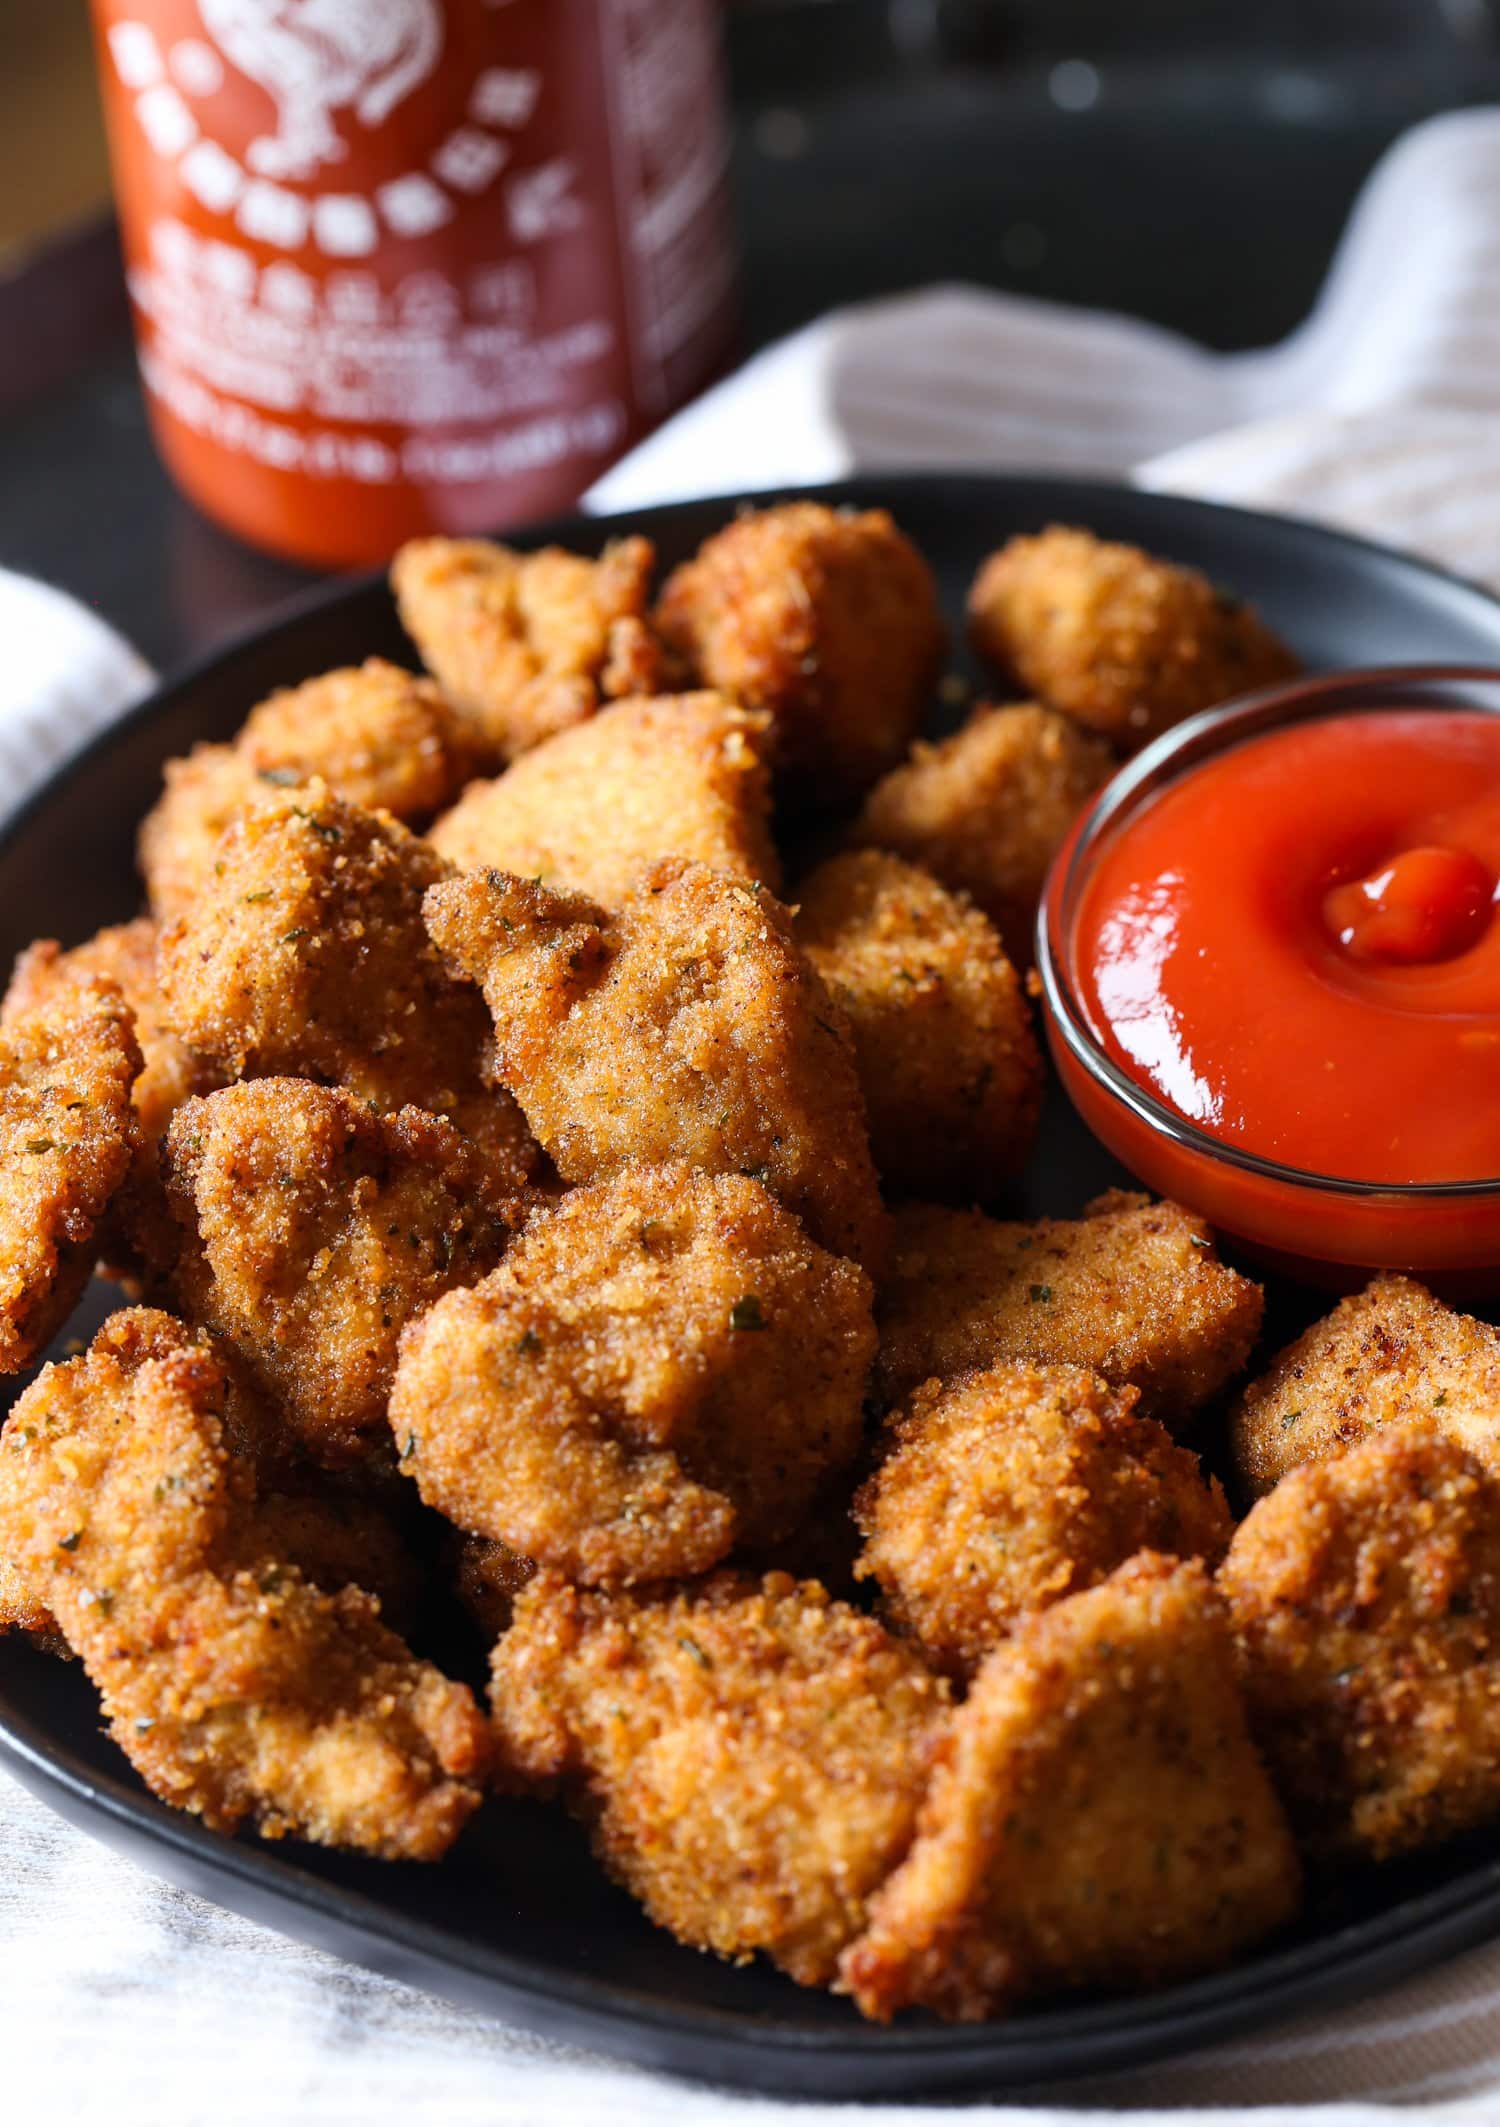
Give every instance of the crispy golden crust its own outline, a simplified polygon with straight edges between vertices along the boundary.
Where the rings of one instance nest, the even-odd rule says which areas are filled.
[[[480,1000],[448,976],[421,923],[421,894],[449,871],[437,854],[391,819],[351,807],[317,781],[241,813],[220,844],[219,871],[183,918],[163,929],[157,970],[168,1020],[186,1042],[233,1076],[299,1075],[341,1085],[383,1108],[409,1103],[445,1112],[478,1083],[478,1059],[488,1034]]]
[[[484,1199],[478,1158],[469,1142],[446,1120],[412,1108],[377,1117],[341,1091],[274,1078],[239,1085],[184,1104],[163,1145],[168,1203],[186,1239],[173,1279],[186,1312],[230,1339],[311,1455],[332,1467],[358,1458],[384,1418],[403,1323],[451,1288],[484,1275],[500,1260],[510,1231]]]
[[[445,1561],[453,1592],[491,1645],[511,1627],[516,1598],[537,1572],[534,1562],[521,1556],[502,1543],[454,1530],[445,1545]]]
[[[668,579],[655,617],[660,632],[701,683],[771,714],[774,721],[778,772],[790,795],[805,806],[824,808],[855,797],[902,756],[921,720],[944,655],[945,635],[930,569],[885,511],[835,510],[809,501],[744,512]]]
[[[1143,1407],[1168,1424],[1188,1417],[1221,1390],[1245,1365],[1259,1330],[1264,1300],[1259,1287],[1220,1262],[1204,1224],[1179,1206],[1118,1192],[1099,1200],[1079,1221],[996,1222],[979,1214],[911,1204],[893,1216],[893,1269],[880,1289],[877,1315],[882,1341],[876,1376],[885,1400],[894,1402],[924,1380],[1006,1360],[1081,1366],[1141,1390]]]
[[[1022,1165],[1030,1149],[1040,1108],[1043,1066],[1021,984],[989,921],[965,898],[956,897],[921,869],[880,851],[839,856],[812,872],[800,885],[794,935],[850,1023],[876,1167],[887,1186],[969,1202],[989,1196]]]
[[[1383,1857],[1444,1839],[1500,1812],[1500,1481],[1429,1419],[1382,1429],[1330,1460],[1293,1470],[1256,1506],[1237,1532],[1219,1577],[1238,1637],[1246,1692],[1256,1732],[1301,1834],[1320,1858]]]
[[[641,1900],[652,1919],[689,1943],[737,1960],[761,1950],[803,1985],[830,1980],[840,1948],[861,1928],[868,1897],[900,1858],[911,1837],[943,1687],[874,1621],[830,1600],[819,1584],[722,1575],[699,1587],[652,1597],[588,1594],[544,1575],[519,1596],[515,1621],[494,1655],[492,1697],[503,1765],[512,1777],[534,1785],[557,1783],[586,1822],[603,1865]]]
[[[276,786],[259,776],[248,760],[231,745],[201,743],[185,757],[165,763],[163,795],[141,823],[137,844],[138,861],[152,914],[163,925],[186,913],[215,879],[221,839],[240,814],[276,798]]]
[[[886,849],[921,865],[951,889],[967,893],[992,921],[1015,965],[1028,968],[1034,959],[1034,927],[1042,885],[1053,857],[1081,808],[1105,782],[1115,765],[1107,747],[1052,710],[1025,704],[1001,708],[981,706],[959,732],[937,743],[917,742],[908,758],[872,789],[850,835],[855,844]]]
[[[1381,1426],[1431,1415],[1447,1433],[1491,1465],[1500,1462],[1500,1330],[1449,1309],[1412,1279],[1382,1274],[1360,1294],[1349,1297],[1275,1357],[1267,1371],[1242,1391],[1230,1415],[1231,1446],[1237,1473],[1251,1497],[1265,1496],[1291,1468],[1336,1454]]]
[[[429,840],[458,869],[495,868],[591,897],[607,908],[619,906],[658,859],[675,856],[699,862],[730,877],[779,886],[779,863],[769,830],[770,788],[764,755],[770,720],[711,693],[623,700],[528,752],[498,779],[473,784],[432,829]]]
[[[871,1267],[881,1257],[885,1228],[847,1026],[792,940],[790,915],[769,893],[672,860],[656,867],[617,915],[501,873],[471,873],[430,891],[424,905],[429,929],[454,970],[482,985],[496,1028],[496,1070],[565,1179],[580,1183],[606,1178],[628,1165],[682,1159],[706,1173],[754,1173],[798,1215],[819,1244]]]
[[[1247,1733],[1221,1607],[1202,1569],[1142,1553],[1105,1582],[1031,1617],[986,1662],[965,1705],[951,1717],[911,1853],[872,1902],[869,1929],[841,1958],[841,1980],[866,2015],[881,2020],[917,2004],[953,2020],[984,2020],[1033,1995],[1078,1987],[1145,1988],[1218,1967],[1294,1914],[1300,1889],[1297,1859],[1282,1813]]]
[[[464,726],[434,683],[377,657],[357,667],[340,668],[273,694],[253,709],[236,740],[236,751],[262,779],[287,787],[321,777],[338,796],[369,811],[384,810],[407,824],[429,819],[453,800],[475,764]]]
[[[139,1148],[139,1130],[130,1089],[143,1064],[129,1009],[113,985],[70,985],[40,1009],[11,1018],[0,1035],[0,1373],[15,1373],[33,1362],[71,1313],[91,1275],[100,1223],[131,1172]]]
[[[917,1390],[890,1423],[886,1458],[855,1498],[855,1517],[867,1539],[857,1573],[878,1583],[887,1622],[915,1641],[933,1666],[961,1677],[970,1675],[1025,1614],[1100,1582],[1139,1550],[1218,1562],[1233,1530],[1221,1487],[1155,1422],[1137,1415],[1135,1389],[1112,1390],[1097,1376],[1075,1368],[1002,1365],[944,1384],[933,1380]]]
[[[210,1352],[197,1348],[147,1360],[131,1372],[102,1350],[44,1372],[16,1405],[0,1439],[0,1553],[17,1561],[99,1689],[110,1731],[155,1794],[226,1832],[248,1818],[267,1836],[290,1834],[393,1858],[437,1859],[478,1804],[486,1753],[485,1729],[469,1692],[419,1661],[380,1622],[376,1603],[352,1587],[333,1597],[311,1587],[290,1564],[258,1550],[249,1466],[228,1456],[219,1430],[224,1378]]]
[[[613,542],[596,562],[553,547],[526,555],[482,540],[432,538],[410,542],[395,556],[390,575],[403,624],[452,704],[470,722],[474,742],[497,761],[504,761],[594,713],[602,698],[652,693],[662,681],[660,652],[645,620],[655,550],[643,537]]]
[[[978,652],[1030,692],[1122,745],[1134,747],[1197,710],[1293,676],[1299,662],[1248,606],[1191,568],[1170,564],[1131,546],[1101,541],[1089,532],[1054,525],[1036,537],[1016,537],[982,564],[969,594],[970,635]]]
[[[131,1093],[140,1132],[131,1171],[100,1227],[98,1242],[102,1270],[140,1285],[155,1284],[171,1264],[176,1242],[159,1186],[157,1144],[177,1106],[187,1097],[214,1089],[223,1079],[215,1067],[194,1053],[172,1030],[166,1020],[155,978],[156,924],[144,917],[101,931],[84,944],[65,952],[54,940],[38,940],[19,956],[0,1013],[0,1031],[28,1013],[54,1008],[61,999],[88,991],[96,982],[114,983],[131,1012],[143,1062]]]
[[[133,1086],[133,1101],[145,1141],[153,1146],[183,1098],[210,1090],[220,1082],[212,1066],[192,1051],[167,1025],[155,977],[156,925],[146,916],[102,930],[86,943],[65,952],[56,940],[38,940],[18,957],[0,1012],[0,1027],[9,1027],[18,1018],[49,1007],[65,995],[101,982],[115,985],[133,1015],[135,1032],[142,1054],[142,1068]]]
[[[131,1307],[112,1314],[96,1334],[89,1357],[107,1379],[129,1380],[148,1364],[188,1353],[209,1354],[218,1372],[221,1390],[214,1404],[224,1453],[243,1469],[236,1483],[255,1492],[253,1544],[257,1552],[296,1567],[308,1581],[332,1594],[352,1584],[379,1598],[383,1614],[398,1622],[414,1612],[419,1590],[418,1569],[404,1542],[392,1499],[362,1471],[338,1478],[309,1466],[297,1439],[230,1343],[210,1331],[153,1308]],[[0,1560],[0,1630],[9,1621],[34,1632],[55,1630],[16,1568]],[[26,1615],[6,1617],[18,1604]]]
[[[874,1348],[870,1282],[856,1266],[816,1248],[762,1185],[740,1176],[707,1177],[681,1165],[633,1168],[600,1185],[576,1190],[533,1221],[494,1277],[437,1305],[406,1332],[389,1416],[403,1464],[426,1500],[455,1523],[588,1585],[674,1578],[708,1569],[735,1546],[772,1544],[795,1530],[828,1473],[850,1462],[860,1442],[863,1396]]]

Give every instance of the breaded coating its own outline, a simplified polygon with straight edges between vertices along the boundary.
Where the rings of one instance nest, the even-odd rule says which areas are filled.
[[[445,1561],[454,1594],[491,1646],[509,1628],[513,1620],[515,1599],[536,1573],[534,1562],[519,1555],[503,1543],[453,1530],[445,1548]]]
[[[9,1028],[19,1017],[48,1008],[67,993],[85,990],[101,982],[116,986],[130,1010],[143,1064],[131,1093],[145,1143],[153,1147],[182,1099],[213,1089],[220,1081],[214,1069],[174,1033],[166,1020],[155,978],[156,926],[148,916],[105,929],[83,944],[67,951],[54,939],[37,940],[18,957],[0,1012],[0,1028]]]
[[[258,1385],[235,1348],[212,1331],[151,1307],[131,1307],[114,1312],[96,1333],[89,1359],[110,1382],[129,1381],[146,1365],[189,1353],[211,1356],[221,1387],[214,1405],[223,1449],[238,1469],[235,1484],[252,1495],[256,1550],[297,1568],[306,1580],[332,1594],[352,1584],[381,1600],[382,1613],[397,1621],[415,1610],[418,1591],[417,1564],[405,1547],[391,1502],[362,1471],[338,1478],[308,1465],[294,1433]],[[28,1614],[8,1620],[34,1632],[54,1629],[17,1568],[0,1560],[0,1631],[5,1628],[7,1610],[19,1604]]]
[[[184,1104],[162,1148],[167,1199],[186,1240],[175,1273],[176,1292],[188,1314],[230,1340],[314,1460],[335,1467],[358,1459],[385,1416],[401,1326],[442,1294],[495,1268],[511,1229],[488,1205],[475,1148],[445,1119],[411,1108],[379,1117],[342,1092],[297,1080],[267,1079],[241,1084]]]
[[[869,1279],[854,1264],[821,1251],[761,1184],[741,1176],[709,1177],[680,1164],[628,1169],[536,1216],[494,1276],[437,1304],[405,1333],[389,1417],[403,1465],[426,1501],[454,1523],[586,1584],[620,1584],[704,1572],[738,1544],[769,1545],[795,1530],[828,1473],[850,1463],[861,1440],[863,1396],[875,1347]]]
[[[1036,537],[1015,537],[983,563],[970,590],[968,606],[972,642],[978,653],[1037,697],[1132,749],[1198,710],[1294,676],[1299,662],[1250,607],[1194,569],[1160,560],[1133,546],[1103,541],[1086,531],[1054,525]]]
[[[1345,1452],[1291,1471],[1240,1525],[1219,1576],[1236,1632],[1252,1722],[1299,1832],[1319,1859],[1383,1858],[1441,1840],[1500,1815],[1500,1480],[1430,1418],[1383,1428]]]
[[[433,682],[379,658],[369,658],[361,666],[341,668],[272,694],[252,711],[236,740],[236,750],[257,774],[274,785],[294,786],[319,776],[340,798],[370,811],[385,811],[407,824],[429,819],[452,801],[476,765],[464,726]]]
[[[593,714],[603,699],[655,692],[662,680],[661,651],[645,619],[655,550],[645,538],[631,537],[611,543],[596,561],[553,547],[525,554],[479,539],[426,538],[410,542],[396,554],[390,574],[402,622],[450,702],[469,723],[472,743],[498,764]]]
[[[480,999],[449,976],[421,924],[422,892],[449,872],[437,854],[390,818],[350,806],[316,781],[239,816],[220,844],[219,871],[185,916],[163,930],[157,972],[169,1022],[189,1045],[233,1077],[299,1075],[343,1086],[384,1109],[410,1103],[445,1112],[478,1083],[479,1060],[488,1032]]]
[[[566,1181],[606,1179],[628,1165],[682,1159],[706,1173],[751,1173],[781,1197],[819,1244],[873,1268],[885,1246],[885,1227],[847,1024],[793,940],[790,914],[766,891],[672,860],[655,867],[617,915],[503,873],[471,873],[430,890],[423,905],[430,932],[454,971],[482,985],[496,1028],[495,1070]]]
[[[1021,984],[988,919],[966,899],[950,893],[929,874],[885,852],[866,851],[834,858],[811,873],[799,886],[795,938],[850,1022],[876,1167],[887,1186],[967,1203],[990,1195],[1023,1164],[1031,1145],[1040,1109],[1044,1069]]]
[[[840,1950],[862,1927],[867,1901],[902,1856],[911,1838],[945,1687],[873,1620],[831,1600],[818,1584],[724,1574],[690,1589],[642,1597],[592,1594],[542,1575],[519,1596],[514,1623],[494,1653],[492,1696],[503,1771],[529,1785],[560,1785],[571,1807],[586,1821],[601,1863],[641,1901],[652,1919],[685,1942],[737,1960],[761,1950],[800,1984],[830,1981]]]
[[[591,897],[607,909],[619,906],[657,860],[674,856],[699,862],[725,875],[778,888],[780,867],[769,829],[770,787],[764,756],[770,719],[709,692],[621,701],[528,752],[498,779],[473,784],[429,833],[434,848],[458,869],[495,868]]]
[[[806,809],[825,809],[855,798],[901,757],[922,721],[947,645],[933,577],[924,560],[884,510],[834,509],[809,501],[743,512],[670,576],[655,614],[658,630],[700,683],[766,712],[774,719],[778,776],[789,799]]]
[[[936,743],[917,742],[908,758],[872,789],[850,834],[854,845],[886,849],[920,865],[953,890],[965,892],[989,916],[1014,964],[1023,968],[1033,964],[1036,913],[1047,871],[1075,818],[1113,772],[1113,759],[1104,743],[1049,709],[1025,703],[1007,707],[981,706],[957,733]]]
[[[885,2021],[901,2008],[920,2005],[952,2021],[981,2021],[1030,1997],[1076,1987],[1138,1990],[1215,1969],[1294,1915],[1300,1894],[1299,1866],[1285,1820],[1248,1734],[1222,1608],[1202,1568],[1143,1553],[1102,1584],[1031,1617],[986,1661],[965,1704],[950,1718],[911,1853],[872,1901],[868,1929],[842,1956],[839,1976],[866,2016]]]
[[[1215,1396],[1244,1367],[1259,1331],[1264,1302],[1260,1287],[1220,1262],[1208,1230],[1192,1213],[1175,1204],[1115,1191],[1088,1206],[1082,1219],[1002,1224],[976,1213],[913,1204],[893,1216],[893,1268],[880,1289],[877,1316],[882,1341],[876,1377],[885,1401],[893,1403],[923,1381],[1006,1360],[1087,1367],[1116,1385],[1131,1383],[1141,1391],[1142,1408],[1168,1425],[1183,1421]]]
[[[19,955],[0,1013],[0,1030],[25,1014],[54,1007],[58,1000],[83,993],[99,982],[114,984],[131,1012],[143,1062],[131,1093],[139,1128],[132,1170],[99,1227],[100,1270],[138,1285],[157,1285],[170,1268],[176,1249],[175,1231],[165,1209],[158,1176],[158,1142],[176,1108],[186,1098],[222,1084],[221,1072],[187,1046],[168,1025],[155,977],[156,924],[146,917],[102,930],[86,943],[65,952],[55,940],[39,940]]]
[[[1233,1529],[1221,1487],[1154,1421],[1137,1414],[1138,1391],[1110,1388],[1100,1377],[1076,1368],[1002,1365],[952,1381],[926,1383],[898,1410],[888,1428],[888,1453],[855,1498],[854,1515],[867,1541],[856,1572],[877,1582],[887,1623],[917,1643],[933,1667],[967,1678],[1026,1613],[1095,1585],[1141,1549],[1219,1562]]]
[[[46,1369],[16,1404],[0,1440],[0,1554],[16,1560],[98,1688],[112,1735],[154,1793],[224,1832],[249,1819],[268,1838],[289,1834],[391,1858],[438,1859],[478,1804],[487,1755],[485,1729],[470,1693],[412,1655],[379,1621],[378,1604],[355,1588],[331,1596],[310,1586],[291,1564],[259,1550],[249,1467],[226,1452],[218,1415],[226,1385],[212,1353],[199,1347],[147,1361],[131,1372],[105,1351]]]
[[[218,875],[219,845],[227,830],[242,814],[276,798],[277,786],[261,777],[247,759],[232,745],[200,743],[185,757],[165,763],[163,795],[141,823],[137,839],[137,857],[151,912],[161,925],[186,914]]]
[[[16,1373],[33,1362],[72,1312],[91,1276],[101,1222],[131,1171],[141,1142],[130,1090],[143,1064],[129,1009],[112,983],[65,987],[49,1004],[10,1019],[0,1033],[0,1374]]]
[[[1429,1416],[1492,1467],[1500,1465],[1500,1330],[1442,1305],[1414,1279],[1384,1274],[1334,1309],[1275,1357],[1267,1371],[1242,1391],[1231,1413],[1230,1434],[1235,1469],[1251,1497],[1265,1496],[1295,1466],[1328,1458],[1381,1426]]]

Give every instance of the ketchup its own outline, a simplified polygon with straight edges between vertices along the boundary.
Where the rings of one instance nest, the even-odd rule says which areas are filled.
[[[1182,774],[1101,843],[1077,905],[1071,952],[1080,1003],[1097,1042],[1139,1086],[1225,1144],[1314,1175],[1384,1184],[1478,1181],[1500,1176],[1500,719],[1469,710],[1338,714],[1250,739]]]
[[[201,508],[252,542],[315,564],[378,562],[416,533],[486,531],[565,507],[638,437],[702,386],[727,354],[735,274],[725,186],[728,145],[713,0],[93,0],[103,93],[143,380],[157,442],[176,480]]]

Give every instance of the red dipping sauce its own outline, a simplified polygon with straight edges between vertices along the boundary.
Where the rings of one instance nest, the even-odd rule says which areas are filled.
[[[1308,1174],[1381,1184],[1471,1182],[1500,1176],[1500,719],[1471,709],[1400,710],[1336,715],[1266,731],[1192,766],[1102,837],[1074,903],[1069,954],[1076,1001],[1098,1047],[1142,1089],[1223,1144]]]

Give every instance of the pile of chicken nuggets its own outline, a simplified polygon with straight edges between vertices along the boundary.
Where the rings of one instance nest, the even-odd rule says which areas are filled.
[[[0,1621],[83,1665],[118,1744],[154,1794],[204,1819],[410,1861],[441,1858],[489,1792],[555,1797],[584,1822],[602,1865],[683,1942],[845,1992],[873,2019],[914,2007],[971,2020],[1073,1989],[1142,1988],[1220,1966],[1294,1918],[1306,1875],[1445,1838],[1500,1812],[1500,1334],[1394,1277],[1343,1304],[1249,1382],[1263,1299],[1188,1209],[1121,1194],[1033,1223],[993,1216],[1032,1153],[1044,1078],[1027,985],[1035,907],[1052,853],[1121,753],[1182,716],[1295,669],[1262,621],[1192,571],[1063,527],[1010,541],[978,569],[969,625],[1000,695],[939,742],[922,739],[947,652],[932,574],[888,515],[799,503],[742,514],[654,591],[651,545],[624,538],[599,558],[426,539],[397,556],[392,586],[425,674],[372,659],[259,703],[235,738],[173,762],[139,840],[148,912],[68,949],[44,938],[20,957],[0,1017],[0,1370],[29,1373],[99,1267],[122,1299],[91,1345],[33,1375],[0,1434]],[[464,1676],[463,1615],[492,1652],[487,1709]]]

